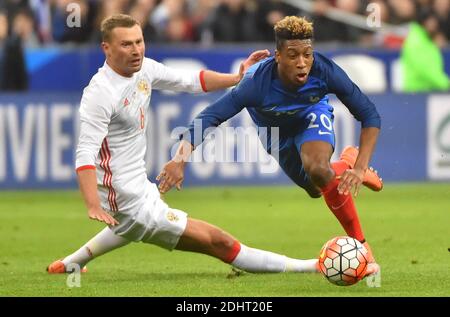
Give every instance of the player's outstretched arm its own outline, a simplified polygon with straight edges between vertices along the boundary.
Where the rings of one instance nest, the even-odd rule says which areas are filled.
[[[88,215],[90,219],[96,220],[113,226],[119,224],[117,220],[107,213],[102,209],[100,204],[100,200],[97,193],[97,182],[95,169],[85,169],[77,172],[80,189],[81,192],[88,210]]]
[[[166,163],[163,167],[160,173],[156,178],[160,183],[158,187],[161,193],[163,194],[167,192],[174,186],[176,186],[177,190],[181,190],[183,179],[184,181],[184,169],[185,165],[191,154],[193,150],[193,147],[191,143],[185,140],[181,140],[179,146],[175,155],[173,159]]]
[[[251,105],[251,101],[257,98],[253,96],[258,95],[254,90],[252,80],[243,79],[233,90],[226,93],[220,98],[205,109],[193,120],[186,131],[180,136],[182,140],[173,159],[164,165],[163,169],[157,177],[157,180],[160,181],[159,188],[160,192],[164,194],[170,190],[174,185],[180,191],[184,176],[184,167],[194,148],[203,142],[206,136],[211,130],[210,128],[218,126],[241,111],[246,106]]]
[[[207,134],[208,128],[216,127],[242,110],[244,102],[239,101],[242,98],[236,98],[237,92],[234,99],[231,92],[227,93],[201,112],[193,121],[190,125],[188,130],[183,133],[181,141],[177,150],[176,154],[172,160],[165,164],[162,170],[156,179],[160,181],[159,188],[160,192],[164,194],[169,191],[172,187],[176,185],[177,189],[180,190],[184,177],[184,166],[195,147],[202,143]],[[195,129],[200,129],[200,133],[194,133]],[[196,137],[201,134],[200,138]],[[201,122],[199,126],[197,124]]]
[[[267,50],[261,50],[255,51],[249,55],[249,56],[245,61],[241,63],[240,68],[238,74],[228,74],[220,73],[209,70],[204,71],[203,77],[204,83],[204,87],[207,92],[211,91],[225,89],[237,85],[243,77],[248,68],[259,61],[264,59],[270,56],[270,52],[266,49]]]

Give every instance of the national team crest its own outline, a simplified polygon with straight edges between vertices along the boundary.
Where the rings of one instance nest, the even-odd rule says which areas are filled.
[[[170,211],[168,211],[166,215],[167,219],[172,222],[176,222],[180,219],[179,218],[174,212]]]
[[[137,86],[138,90],[146,95],[149,95],[150,93],[150,91],[148,83],[144,80],[141,79],[138,83]]]
[[[318,96],[310,96],[310,102],[312,103],[316,103],[320,101],[322,99]]]

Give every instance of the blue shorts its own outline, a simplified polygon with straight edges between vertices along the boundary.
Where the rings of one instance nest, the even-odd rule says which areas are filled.
[[[335,148],[335,136],[333,126],[334,118],[332,106],[325,102],[321,102],[311,107],[301,116],[299,123],[300,128],[296,134],[288,136],[279,135],[279,153],[278,158],[273,152],[274,148],[274,144],[269,144],[267,151],[278,160],[279,165],[288,176],[300,187],[305,187],[310,183],[309,178],[303,167],[300,155],[301,146],[306,142],[315,141],[323,141],[332,145],[333,149]]]

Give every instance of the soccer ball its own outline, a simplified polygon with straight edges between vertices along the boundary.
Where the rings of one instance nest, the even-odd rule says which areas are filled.
[[[348,286],[356,283],[363,278],[367,269],[368,261],[368,252],[364,246],[356,239],[346,236],[340,236],[332,239],[325,243],[321,250],[319,258],[319,268],[321,273],[333,284],[341,286]]]

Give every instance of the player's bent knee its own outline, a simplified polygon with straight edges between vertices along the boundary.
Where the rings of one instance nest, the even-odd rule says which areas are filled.
[[[321,187],[325,186],[333,177],[333,172],[328,163],[317,163],[312,165],[311,165],[306,171],[309,176],[311,180],[316,186]]]
[[[236,251],[236,243],[239,244],[234,237],[217,227],[203,221],[189,218],[185,231],[179,240],[176,249],[180,250],[204,253],[217,258],[225,262],[229,263],[231,258],[234,258]]]
[[[315,199],[320,198],[322,197],[322,193],[321,192],[313,191],[306,191],[310,197]]]
[[[315,185],[310,181],[309,181],[305,184],[304,184],[301,186],[307,193],[311,198],[318,198],[322,197],[322,193],[320,189],[320,188]]]

